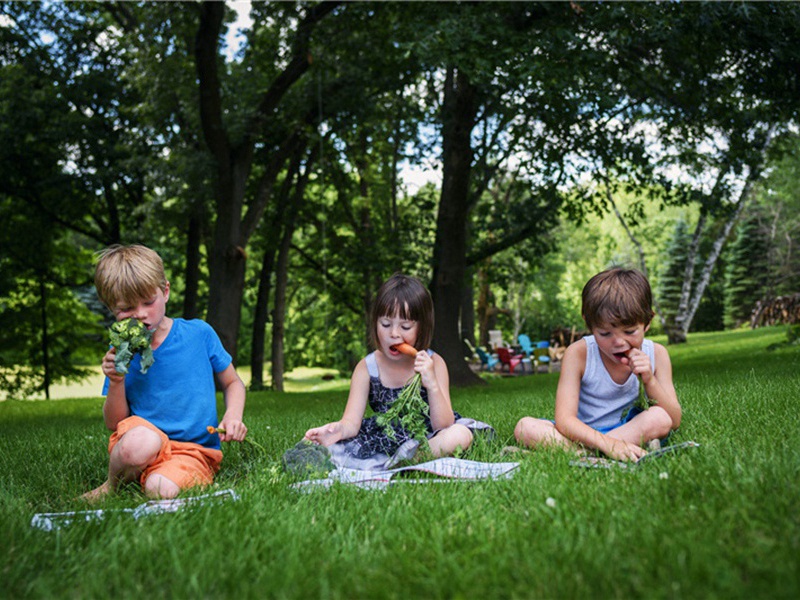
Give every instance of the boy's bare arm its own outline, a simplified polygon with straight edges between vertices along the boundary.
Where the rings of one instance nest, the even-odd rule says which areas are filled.
[[[655,344],[655,362],[657,366],[657,372],[650,371],[642,377],[642,382],[649,398],[668,413],[672,420],[672,428],[677,429],[681,422],[682,411],[673,382],[671,361],[668,352],[665,347],[659,344]]]
[[[115,349],[111,348],[104,357],[101,364],[102,371],[109,381],[109,387],[103,407],[104,420],[106,427],[110,430],[115,431],[119,422],[130,416],[130,408],[127,400],[124,381],[124,375],[117,373],[115,365]]]
[[[216,376],[222,391],[226,407],[225,413],[220,423],[220,428],[224,429],[225,433],[220,435],[220,441],[243,441],[247,433],[247,428],[243,422],[243,416],[246,394],[245,386],[231,363],[227,368]]]

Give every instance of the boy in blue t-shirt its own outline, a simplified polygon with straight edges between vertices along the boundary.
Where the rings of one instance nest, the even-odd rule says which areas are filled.
[[[113,431],[109,443],[109,464],[107,481],[82,496],[88,501],[96,500],[115,490],[122,483],[138,479],[145,493],[150,497],[173,498],[183,489],[212,483],[221,463],[220,441],[243,441],[248,430],[242,421],[245,402],[245,387],[214,330],[202,320],[171,319],[165,315],[170,288],[165,276],[162,261],[157,253],[141,245],[113,245],[101,252],[95,271],[95,283],[98,295],[118,321],[131,317],[143,323],[151,332],[154,361],[145,374],[140,373],[140,354],[134,356],[127,374],[118,374],[115,368],[116,350],[112,347],[102,359],[102,370],[107,378],[104,388],[105,400],[103,411],[106,426]],[[217,427],[216,394],[215,379],[224,394],[226,409],[219,426],[225,433],[209,433],[209,426]]]
[[[637,270],[613,268],[595,275],[586,283],[582,295],[582,314],[591,334],[570,345],[563,358],[555,405],[555,422],[523,416],[514,430],[518,443],[531,447],[552,444],[570,446],[575,443],[597,450],[616,460],[637,460],[646,454],[645,444],[665,437],[680,425],[681,409],[673,383],[671,362],[666,347],[644,338],[653,316],[651,288],[645,276]],[[639,396],[640,384],[655,406],[642,411],[632,407]]]

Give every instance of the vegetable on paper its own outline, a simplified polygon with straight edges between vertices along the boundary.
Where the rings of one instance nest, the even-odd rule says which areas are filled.
[[[110,344],[116,349],[115,360],[115,369],[117,373],[124,374],[128,373],[130,363],[136,352],[141,353],[140,373],[145,374],[154,361],[153,352],[151,347],[152,333],[144,324],[134,318],[128,318],[123,320],[114,322],[109,329],[109,336]]]

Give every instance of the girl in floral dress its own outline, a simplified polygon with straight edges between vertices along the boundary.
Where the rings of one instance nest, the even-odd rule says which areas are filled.
[[[328,447],[336,466],[365,469],[389,468],[398,462],[413,457],[419,446],[419,441],[398,425],[393,424],[394,437],[387,435],[374,416],[364,419],[367,403],[376,414],[386,412],[415,373],[420,373],[422,383],[421,396],[430,408],[426,419],[428,444],[434,457],[452,455],[457,449],[466,450],[472,444],[474,430],[494,431],[487,424],[462,417],[453,410],[450,398],[448,369],[442,357],[428,349],[433,335],[434,318],[433,303],[429,293],[418,279],[397,273],[380,287],[371,312],[371,341],[374,351],[359,362],[353,372],[348,400],[341,420],[307,430],[304,439]],[[395,347],[404,342],[421,351],[414,357],[399,352]]]

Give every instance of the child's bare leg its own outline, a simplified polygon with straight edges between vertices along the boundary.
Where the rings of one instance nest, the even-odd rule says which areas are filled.
[[[543,419],[538,419],[531,417],[523,417],[517,424],[514,432],[515,438],[519,444],[532,448],[539,446],[554,445],[568,447],[573,446],[573,443],[567,438],[558,432],[553,422]]]
[[[435,436],[429,440],[429,445],[432,453],[435,457],[448,456],[452,454],[459,448],[466,450],[471,445],[473,438],[473,434],[465,425],[455,424],[441,431]]]
[[[668,413],[656,405],[637,415],[627,423],[608,432],[607,436],[642,446],[652,440],[662,438],[668,435],[672,428],[672,420]]]
[[[144,488],[145,492],[149,497],[169,499],[176,497],[180,491],[180,487],[170,479],[158,473],[154,473],[146,479]]]
[[[161,438],[153,431],[145,427],[139,426],[131,429],[122,436],[112,450],[110,454],[107,480],[96,488],[84,494],[81,498],[90,501],[97,500],[114,491],[122,483],[137,479],[144,469],[157,457],[161,447]]]

